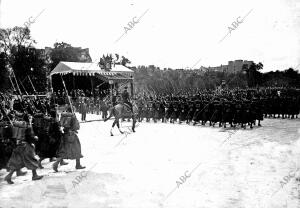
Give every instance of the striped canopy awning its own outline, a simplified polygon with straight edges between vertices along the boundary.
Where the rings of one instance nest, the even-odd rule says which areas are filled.
[[[111,70],[107,70],[100,69],[100,67],[96,63],[70,62],[61,62],[51,71],[50,76],[57,74],[65,75],[70,73],[76,76],[94,76],[98,75],[107,76],[117,76],[118,78],[119,74],[121,79],[121,76],[132,77],[134,72],[130,69],[122,65],[113,65]]]
[[[122,74],[118,73],[120,74],[108,75],[102,75],[96,74],[96,77],[100,79],[105,82],[110,82],[108,81],[112,80],[116,82],[125,82],[132,81],[133,79],[133,77],[131,76],[126,75]]]

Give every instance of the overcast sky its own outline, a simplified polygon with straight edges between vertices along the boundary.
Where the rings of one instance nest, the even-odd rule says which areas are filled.
[[[177,68],[198,68],[202,66],[217,66],[236,59],[251,60],[264,63],[264,71],[281,70],[291,67],[300,69],[300,0],[185,0],[181,1],[169,0],[109,0],[105,1],[95,0],[0,0],[1,7],[0,12],[0,23],[2,27],[22,26],[31,17],[37,21],[29,26],[33,37],[37,42],[36,47],[41,48],[48,46],[52,47],[55,41],[70,43],[72,46],[89,47],[93,61],[97,61],[103,53],[118,53],[127,57],[132,61],[132,65],[148,65],[153,64],[162,68],[166,67]],[[124,27],[128,27],[128,22],[140,20],[126,34]],[[243,20],[234,30],[231,23]],[[230,26],[233,30],[229,33]]]

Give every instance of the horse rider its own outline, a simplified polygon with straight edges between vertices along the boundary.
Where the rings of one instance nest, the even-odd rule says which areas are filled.
[[[114,107],[117,103],[117,98],[118,94],[117,96],[117,91],[114,91],[113,93],[112,100],[112,104]]]
[[[128,105],[130,108],[131,112],[133,112],[133,107],[130,101],[129,102],[130,96],[127,90],[127,86],[125,86],[125,88],[121,95],[122,99],[124,104]]]

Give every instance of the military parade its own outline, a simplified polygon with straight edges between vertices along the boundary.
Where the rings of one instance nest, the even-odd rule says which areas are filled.
[[[300,208],[300,93],[299,18],[300,12],[298,0],[275,0],[270,3],[257,0],[241,2],[233,0],[223,1],[132,1],[76,1],[0,0],[0,208],[80,208],[84,207],[131,208],[239,208]]]
[[[136,102],[139,110],[139,122],[143,121],[145,119],[147,123],[151,119],[156,123],[159,119],[163,122],[177,123],[183,123],[183,122],[196,124],[200,122],[202,126],[209,122],[209,126],[215,126],[215,123],[219,123],[219,127],[223,126],[226,129],[226,122],[232,127],[238,124],[245,129],[248,123],[250,128],[257,123],[258,126],[261,126],[260,121],[262,121],[264,117],[281,118],[289,118],[293,119],[298,117],[299,111],[299,90],[291,89],[292,90],[284,89],[263,89],[259,90],[255,89],[251,90],[236,90],[225,90],[221,92],[205,91],[199,92],[193,95],[173,95],[149,97],[145,97],[141,96]]]
[[[47,158],[50,162],[54,161],[53,168],[57,173],[59,165],[68,165],[63,159],[76,159],[76,169],[85,168],[80,164],[81,152],[80,142],[76,134],[79,127],[79,123],[74,113],[76,111],[81,114],[81,121],[85,122],[87,113],[99,115],[99,119],[106,120],[113,106],[113,102],[109,102],[92,97],[72,97],[71,105],[66,104],[65,112],[60,112],[60,121],[59,118],[58,105],[54,102],[58,97],[34,97],[21,99],[12,95],[1,93],[1,99],[0,130],[1,168],[6,168],[9,172],[5,179],[9,184],[13,183],[11,176],[16,170],[17,176],[26,174],[20,170],[25,167],[33,172],[32,180],[39,180],[43,176],[38,176],[36,170],[43,167],[40,162]],[[173,124],[188,124],[196,126],[211,126],[239,128],[252,128],[256,125],[263,126],[262,121],[266,118],[297,119],[300,108],[300,91],[295,89],[287,89],[277,88],[240,90],[242,89],[207,91],[197,91],[193,94],[185,93],[174,95],[154,95],[140,94],[130,99],[126,88],[122,93],[117,91],[115,105],[122,104],[127,105],[129,109],[133,108],[127,103],[131,103],[138,108],[136,117],[138,122],[161,122]],[[67,99],[64,94],[59,97],[62,101]],[[34,154],[39,155],[39,160],[35,159]]]
[[[39,174],[40,170],[44,169],[44,165],[50,164],[54,173],[59,173],[62,166],[69,166],[67,160],[75,160],[75,171],[87,168],[81,164],[81,160],[84,156],[81,150],[81,144],[78,132],[82,123],[88,123],[87,115],[96,115],[97,121],[104,122],[114,119],[110,132],[110,136],[114,136],[113,129],[116,124],[121,134],[125,133],[121,126],[128,122],[132,133],[138,131],[137,127],[142,126],[147,123],[155,125],[162,123],[168,124],[170,128],[175,125],[185,125],[200,129],[204,127],[239,130],[264,128],[264,119],[297,120],[300,112],[300,90],[296,88],[280,87],[232,88],[222,85],[213,89],[193,89],[187,90],[183,89],[176,92],[162,93],[156,93],[152,91],[136,93],[129,92],[128,85],[132,90],[132,85],[127,83],[118,88],[103,89],[101,93],[95,93],[86,89],[72,89],[68,91],[63,80],[64,89],[30,96],[17,91],[11,93],[5,92],[1,93],[0,130],[0,169],[7,170],[4,179],[8,185],[14,184],[15,177],[27,176],[27,171],[21,170],[25,168],[32,171],[32,181],[43,180],[44,175]]]

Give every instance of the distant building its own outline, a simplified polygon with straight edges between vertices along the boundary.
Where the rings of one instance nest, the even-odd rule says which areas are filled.
[[[245,64],[248,69],[254,62],[253,61],[241,60],[236,60],[234,61],[228,61],[228,65],[224,65],[213,67],[201,67],[200,70],[203,71],[203,70],[208,71],[222,72],[227,73],[234,73],[241,72],[243,69],[243,67]]]
[[[92,60],[89,53],[89,48],[82,49],[81,47],[73,47],[77,52],[78,58],[80,61],[81,62],[92,62]],[[50,62],[50,55],[53,50],[54,49],[50,47],[46,47],[43,49],[39,49],[42,53],[48,62]]]
[[[81,60],[79,61],[86,62],[92,62],[92,60],[89,53],[89,48],[82,49],[81,47],[76,47],[76,48],[79,52],[80,56],[78,58]]]

